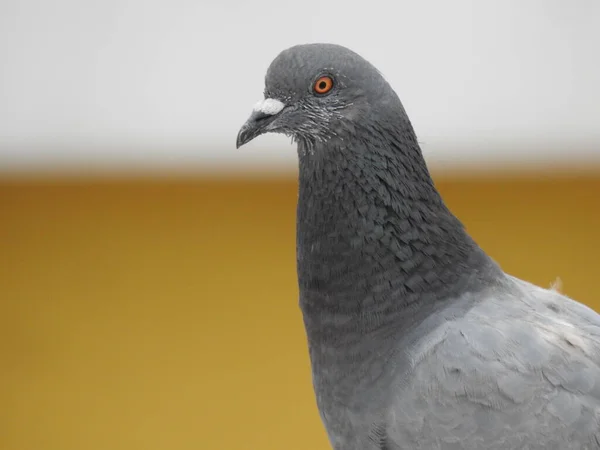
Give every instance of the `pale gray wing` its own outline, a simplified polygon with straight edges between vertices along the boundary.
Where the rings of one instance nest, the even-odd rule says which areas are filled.
[[[590,309],[555,292],[542,289],[510,277],[513,290],[492,292],[461,318],[444,324],[426,336],[412,351],[413,366],[410,375],[398,381],[385,422],[380,448],[389,450],[410,448],[435,449],[600,449],[600,317]]]

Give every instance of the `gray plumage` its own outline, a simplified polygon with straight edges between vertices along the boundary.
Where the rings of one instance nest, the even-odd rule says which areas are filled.
[[[256,110],[238,134],[238,146],[267,131],[289,134],[299,143],[299,193],[297,217],[297,260],[300,300],[308,341],[317,403],[332,446],[338,450],[453,449],[600,449],[600,318],[594,311],[554,291],[542,289],[505,274],[477,245],[445,205],[431,180],[410,122],[396,93],[373,66],[350,50],[333,44],[310,44],[286,49],[272,62],[266,77],[265,97],[281,101],[280,111]],[[319,96],[312,86],[324,74],[334,81],[332,90]]]

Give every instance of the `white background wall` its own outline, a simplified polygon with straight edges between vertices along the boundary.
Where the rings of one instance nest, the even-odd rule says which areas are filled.
[[[280,50],[301,42],[335,42],[351,47],[376,64],[396,89],[410,114],[427,157],[435,165],[484,164],[565,161],[582,163],[600,159],[600,0],[397,1],[311,0],[288,2],[273,0],[235,1],[165,0],[0,0],[0,167],[3,172],[33,168],[86,169],[104,167],[146,168],[151,167],[200,169],[270,167],[278,170],[295,166],[295,152],[283,136],[266,136],[237,151],[234,144],[237,131],[262,93],[265,69]]]

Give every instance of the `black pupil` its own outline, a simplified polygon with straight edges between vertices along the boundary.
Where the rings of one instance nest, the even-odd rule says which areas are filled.
[[[319,84],[319,89],[324,90],[326,89],[327,85],[326,81],[321,81]]]

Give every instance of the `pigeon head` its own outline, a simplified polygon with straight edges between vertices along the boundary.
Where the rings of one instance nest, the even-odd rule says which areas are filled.
[[[310,147],[346,135],[345,131],[354,130],[356,123],[389,115],[389,110],[404,113],[397,96],[376,68],[356,53],[344,47],[331,44],[308,44],[291,47],[279,54],[271,64],[266,74],[264,99],[256,104],[250,117],[240,130],[236,140],[238,148],[261,134],[268,132],[283,133]]]

